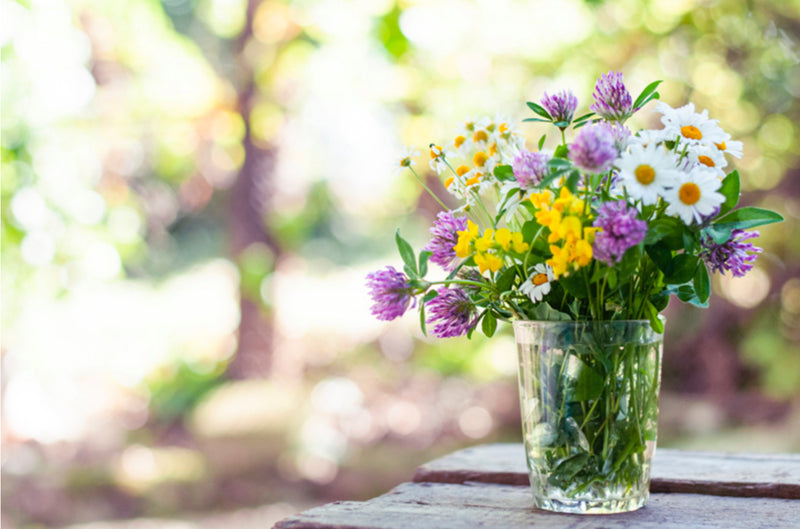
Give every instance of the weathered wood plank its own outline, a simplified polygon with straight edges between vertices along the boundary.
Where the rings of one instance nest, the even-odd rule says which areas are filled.
[[[405,483],[387,494],[366,502],[340,502],[316,508],[275,524],[275,529],[428,529],[436,528],[465,529],[480,527],[511,529],[533,528],[548,529],[619,529],[632,527],[648,529],[777,529],[797,527],[800,501],[770,498],[738,498],[689,494],[653,494],[648,505],[636,512],[613,515],[588,516],[556,514],[533,509],[529,487],[482,483],[447,484],[446,483]]]
[[[800,454],[730,454],[657,449],[651,472],[651,492],[669,492],[694,493],[729,496],[800,499]],[[414,482],[463,483],[469,481],[515,485],[527,485],[529,481],[522,444],[493,444],[468,448],[443,457],[421,466],[414,476]]]

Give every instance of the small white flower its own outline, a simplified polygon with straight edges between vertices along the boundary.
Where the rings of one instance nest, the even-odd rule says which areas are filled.
[[[677,161],[673,153],[654,143],[650,143],[645,146],[637,144],[631,145],[629,151],[623,154],[617,161],[623,185],[632,198],[641,200],[644,205],[656,204],[659,196],[663,196],[664,189],[673,185],[680,173],[677,169]]]
[[[534,268],[535,273],[530,276],[520,286],[520,291],[526,295],[535,303],[541,301],[545,295],[549,293],[551,289],[551,282],[555,280],[552,268],[544,263],[539,263]]]
[[[445,151],[440,146],[431,144],[430,149],[430,155],[431,159],[430,164],[431,169],[441,175],[447,168],[446,159],[450,157],[449,153]]]
[[[637,132],[637,134],[629,137],[629,145],[638,144],[645,146],[651,144],[657,144],[665,141],[664,129],[654,130],[656,129],[644,129]]]
[[[729,154],[737,158],[741,158],[743,154],[743,143],[740,141],[731,141],[731,135],[726,132],[722,140],[714,143],[714,146],[720,151],[726,154]]]
[[[403,147],[401,155],[395,165],[395,170],[398,172],[416,165],[416,162],[412,159],[420,155],[419,151],[413,148]]]
[[[665,103],[659,102],[655,109],[663,114],[661,121],[665,126],[664,133],[667,140],[679,139],[681,143],[692,145],[705,144],[710,145],[715,142],[723,141],[725,133],[719,126],[717,121],[708,117],[706,109],[701,113],[696,113],[693,102],[675,110]]]
[[[688,226],[695,221],[699,223],[725,201],[725,197],[721,193],[717,192],[721,185],[721,181],[715,171],[703,165],[699,165],[688,173],[681,173],[674,186],[665,191],[664,197],[668,203],[666,214],[679,216]]]
[[[701,164],[714,170],[720,178],[724,178],[725,174],[723,168],[729,165],[723,153],[714,145],[700,145],[688,148],[688,160],[693,164]]]

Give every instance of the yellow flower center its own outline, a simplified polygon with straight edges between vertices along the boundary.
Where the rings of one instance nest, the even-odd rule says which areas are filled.
[[[532,278],[532,282],[535,286],[539,286],[548,282],[548,278],[547,274],[543,273],[538,273]]]
[[[459,148],[466,140],[465,136],[460,135],[455,138],[454,142],[455,148]]]
[[[688,182],[680,186],[679,193],[679,198],[681,202],[687,205],[692,205],[699,201],[701,197],[701,193],[700,189],[696,184],[691,182]]]
[[[476,175],[468,179],[465,183],[466,186],[474,185],[479,183],[479,178],[480,174],[476,174]]]
[[[469,172],[469,168],[465,165],[460,165],[456,170],[456,174],[457,172],[458,176],[462,176],[468,172]]]
[[[450,187],[454,180],[454,177],[450,177],[445,180],[445,187],[448,188]]]
[[[435,145],[430,148],[430,157],[433,159],[438,158],[442,153],[442,148],[438,146]]]
[[[681,127],[681,134],[686,138],[691,139],[698,140],[702,139],[703,135],[701,131],[697,127],[690,125],[685,126]]]
[[[411,164],[411,159],[408,157],[406,157],[400,160],[400,166],[403,167],[409,167]]]
[[[476,166],[483,167],[489,157],[486,153],[482,151],[477,151],[479,152],[476,152],[473,158],[473,162],[474,162]]]
[[[715,143],[715,145],[719,150],[724,151],[727,149],[726,142],[722,141],[724,142],[719,143]]]
[[[474,133],[473,138],[474,142],[487,141],[488,139],[488,135],[486,131],[482,130],[479,130]]]
[[[497,152],[497,145],[498,144],[494,143],[490,146],[490,153],[491,155],[495,155]]]
[[[698,157],[699,164],[700,163],[709,167],[715,167],[715,163],[714,162],[711,158],[707,156],[702,155]]]
[[[499,132],[504,133],[506,133],[508,130],[508,125],[505,123],[501,123],[498,128]]]
[[[647,165],[639,165],[634,172],[636,178],[639,183],[643,185],[648,185],[652,183],[655,178],[655,171],[651,166]]]

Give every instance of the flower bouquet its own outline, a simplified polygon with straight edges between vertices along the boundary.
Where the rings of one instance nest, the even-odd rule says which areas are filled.
[[[646,87],[634,101],[618,72],[609,72],[597,80],[589,113],[574,117],[579,103],[570,90],[547,94],[538,102],[526,103],[535,116],[525,120],[550,124],[559,140],[555,150],[545,150],[546,135],[541,136],[532,151],[520,133],[505,118],[468,120],[450,143],[430,145],[430,166],[462,205],[450,210],[414,170],[415,151],[406,151],[397,166],[408,169],[443,208],[430,230],[431,238],[419,254],[397,232],[396,241],[404,266],[402,272],[390,266],[366,276],[374,315],[381,320],[394,320],[415,305],[419,309],[421,329],[439,337],[471,336],[478,326],[487,337],[494,335],[499,320],[513,323],[518,346],[521,409],[526,452],[536,507],[566,512],[618,512],[639,508],[647,501],[650,459],[655,447],[664,309],[671,296],[701,307],[707,306],[710,290],[709,271],[741,276],[748,272],[761,249],[750,242],[759,234],[751,228],[783,220],[776,212],[753,207],[736,208],[739,197],[738,171],[726,172],[729,156],[742,157],[742,145],[691,103],[677,109],[659,101],[656,106],[663,128],[631,131],[626,121],[649,102],[659,99],[657,80]],[[429,262],[443,268],[442,278],[428,279]]]

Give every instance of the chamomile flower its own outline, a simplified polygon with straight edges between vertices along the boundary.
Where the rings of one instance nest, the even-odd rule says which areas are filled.
[[[721,141],[714,143],[714,146],[720,151],[726,154],[728,154],[737,158],[741,158],[743,154],[743,143],[740,141],[731,141],[731,134],[725,133]]]
[[[679,138],[681,142],[689,145],[708,144],[723,141],[725,133],[719,126],[717,121],[708,117],[706,109],[701,113],[696,113],[694,104],[690,103],[677,109],[673,109],[665,103],[659,102],[655,109],[663,114],[661,121],[665,125],[664,132],[667,139]]]
[[[709,215],[725,201],[725,197],[718,191],[722,182],[715,171],[702,165],[698,165],[688,173],[680,173],[675,184],[664,192],[664,197],[668,204],[666,214],[679,216],[688,226],[696,221],[698,223],[702,222],[703,218]]]
[[[675,156],[662,147],[654,143],[650,143],[645,146],[634,144],[618,160],[619,176],[630,197],[641,200],[644,205],[651,205],[656,203],[666,188],[673,185],[680,173],[677,169]]]
[[[688,159],[693,162],[700,164],[715,170],[721,179],[726,175],[723,170],[728,164],[722,151],[713,145],[699,145],[688,149]]]
[[[414,158],[419,156],[420,152],[416,149],[407,147],[403,147],[401,154],[398,160],[395,164],[395,170],[399,172],[405,169],[410,168],[416,165]]]
[[[629,144],[639,144],[643,146],[646,146],[652,143],[657,144],[665,141],[664,129],[654,130],[656,129],[644,129],[637,132],[637,134],[629,137]]]
[[[541,301],[545,295],[549,293],[551,289],[551,282],[556,279],[553,271],[551,267],[544,263],[539,263],[534,268],[534,273],[520,285],[520,291],[526,295],[535,303]]]
[[[440,145],[431,144],[429,149],[431,158],[430,165],[431,169],[441,175],[447,168],[446,160],[449,155]]]

